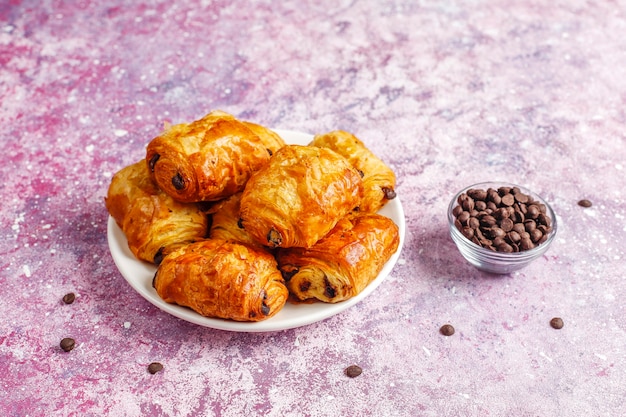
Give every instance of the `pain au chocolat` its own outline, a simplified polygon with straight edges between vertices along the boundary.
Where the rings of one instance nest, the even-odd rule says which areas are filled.
[[[359,209],[359,213],[376,213],[390,200],[396,197],[395,188],[396,179],[393,170],[382,160],[366,147],[364,143],[353,134],[340,130],[336,130],[324,134],[316,135],[309,145],[328,148],[347,158],[352,165],[363,174],[363,182],[364,194]]]
[[[146,152],[146,159],[152,178],[162,190],[176,200],[183,202],[216,201],[242,191],[251,174],[268,163],[270,155],[282,147],[282,139],[272,131],[260,125],[242,122],[230,114],[220,111],[213,111],[202,118],[193,122],[173,125],[149,142]]]
[[[369,283],[377,277],[384,265],[398,249],[399,241],[399,228],[390,218],[377,214],[360,214],[354,217],[343,218],[330,233],[310,248],[296,248],[278,249],[276,255],[279,267],[285,279],[290,293],[299,300],[316,299],[330,304],[346,300],[362,292]]]
[[[360,173],[342,156],[331,150],[312,146],[285,145],[272,156],[269,163],[251,176],[242,194],[240,205],[241,226],[260,243],[271,248],[282,247],[310,247],[331,230],[339,220],[358,207],[362,199],[363,187]]]
[[[108,211],[127,238],[129,249],[140,260],[158,264],[165,255],[180,246],[205,238],[208,232],[208,221],[207,216],[196,204],[180,203],[161,191],[151,179],[145,161],[142,160],[126,167],[117,172],[113,177],[108,189],[105,204]]]
[[[241,321],[260,321],[270,318],[280,311],[286,302],[288,293],[274,257],[266,251],[235,242],[218,239],[210,239],[185,246],[169,254],[159,266],[153,281],[154,288],[164,301],[188,307],[203,316]]]

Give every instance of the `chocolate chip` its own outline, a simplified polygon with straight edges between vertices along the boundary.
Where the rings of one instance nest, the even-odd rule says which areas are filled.
[[[60,346],[63,351],[68,352],[74,349],[75,345],[75,340],[72,338],[63,338],[60,343]]]
[[[471,216],[469,212],[467,211],[463,211],[457,216],[457,220],[462,223],[460,224],[465,224],[469,219]]]
[[[475,228],[474,228],[467,226],[465,227],[463,227],[461,231],[465,237],[471,240],[474,236],[475,232]]]
[[[477,189],[470,189],[467,191],[467,195],[476,200],[482,201],[486,200],[487,196],[487,192],[485,190]]]
[[[237,222],[237,224],[238,228],[243,229],[244,229],[243,220],[242,218],[239,218]]]
[[[500,227],[503,231],[508,232],[509,232],[514,229],[513,228],[515,224],[510,218],[503,218],[500,223]]]
[[[550,320],[550,326],[555,329],[561,329],[564,325],[563,321],[562,319],[558,317],[555,317]]]
[[[486,227],[491,227],[497,224],[497,220],[493,216],[489,215],[484,215],[486,216],[482,216],[480,220],[479,218],[481,224]]]
[[[153,362],[149,364],[148,368],[148,372],[151,374],[155,374],[163,370],[163,366],[161,363],[157,362]]]
[[[527,207],[527,215],[526,217],[530,219],[537,219],[538,217],[541,213],[540,209],[538,206],[533,204]]]
[[[499,252],[510,253],[514,252],[514,250],[513,246],[510,245],[505,242],[496,245],[496,250]]]
[[[520,249],[523,250],[529,250],[535,247],[535,246],[530,237],[525,237],[521,239],[520,244]]]
[[[581,199],[583,200],[578,201],[578,205],[585,208],[588,208],[592,206],[592,202],[590,200],[586,199]]]
[[[63,298],[62,299],[65,304],[72,304],[75,300],[75,294],[72,292],[65,294]]]
[[[362,368],[357,365],[351,365],[345,369],[345,373],[348,377],[353,378],[357,377],[357,376],[361,375],[362,371]]]
[[[474,210],[475,204],[474,200],[470,198],[465,198],[461,204],[464,210],[471,213]]]
[[[469,240],[486,249],[508,253],[529,250],[546,241],[552,229],[552,220],[546,213],[547,209],[545,205],[535,200],[529,195],[525,194],[517,187],[503,187],[497,189],[491,188],[484,190],[470,189],[458,196],[457,201],[458,205],[454,207],[452,213],[455,218],[454,224],[461,233]]]
[[[512,206],[515,202],[515,197],[511,194],[504,194],[501,199],[501,203],[505,205],[506,206]]]
[[[440,329],[440,333],[445,336],[450,336],[454,334],[455,332],[455,330],[453,326],[449,324],[444,324]]]
[[[172,184],[175,188],[175,189],[180,191],[181,190],[185,188],[185,181],[184,179],[180,173],[176,173],[176,174],[172,179]]]

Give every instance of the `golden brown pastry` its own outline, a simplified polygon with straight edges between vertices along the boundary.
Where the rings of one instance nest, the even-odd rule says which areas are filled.
[[[130,250],[137,258],[149,262],[158,264],[163,256],[177,247],[206,237],[208,230],[208,216],[202,212],[196,204],[188,204],[177,202],[159,189],[150,177],[145,161],[143,160],[124,168],[114,175],[110,184],[105,202],[108,211],[127,238]]]
[[[161,262],[153,281],[153,285],[159,295],[164,301],[191,308],[202,316],[243,321],[259,321],[272,317],[282,309],[288,297],[288,292],[273,256],[262,250],[258,250],[242,244],[216,239],[210,239],[185,246],[170,254]]]
[[[331,150],[312,146],[286,145],[276,152],[272,157],[269,164],[251,176],[242,194],[240,206],[241,223],[246,231],[261,244],[271,247],[310,247],[329,232],[340,219],[359,206],[363,193],[361,175],[344,157]]]
[[[247,121],[242,122],[254,133],[258,135],[271,155],[277,151],[286,144],[285,143],[281,136],[272,130],[261,125]]]
[[[363,214],[355,217],[342,219],[330,233],[309,249],[299,248],[279,249],[276,255],[279,266],[291,294],[301,300],[313,298],[328,303],[334,303],[346,300],[360,293],[380,272],[384,265],[398,248],[399,242],[399,231],[397,225],[390,219],[378,214]]]
[[[159,187],[174,199],[183,202],[214,201],[227,197],[242,190],[250,175],[269,162],[270,154],[265,143],[250,128],[230,114],[215,110],[196,122],[173,125],[156,138],[151,140],[147,147],[146,160],[152,176]]]
[[[209,238],[221,239],[244,243],[253,246],[266,248],[248,233],[245,230],[240,222],[240,202],[242,193],[240,192],[219,202],[212,211],[212,222],[209,233]]]
[[[316,135],[310,145],[322,147],[331,149],[347,158],[354,167],[363,173],[364,196],[358,211],[365,213],[375,213],[381,208],[390,200],[396,197],[395,188],[396,177],[392,169],[366,147],[364,143],[352,134],[341,130],[337,130],[321,135]]]

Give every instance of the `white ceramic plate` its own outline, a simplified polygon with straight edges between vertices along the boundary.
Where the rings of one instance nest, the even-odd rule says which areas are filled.
[[[377,278],[373,281],[358,295],[348,300],[339,303],[331,304],[318,302],[307,304],[292,304],[288,302],[275,316],[260,322],[242,322],[204,317],[188,308],[164,302],[158,295],[152,286],[153,277],[156,271],[156,266],[136,259],[129,249],[126,238],[121,230],[110,215],[108,221],[108,241],[111,254],[116,265],[123,276],[134,289],[147,300],[162,310],[186,321],[211,328],[233,331],[248,332],[259,332],[276,331],[299,327],[323,320],[339,313],[354,305],[372,293],[391,272],[399,257],[405,240],[405,221],[403,209],[398,196],[381,209],[380,213],[392,219],[399,227],[400,241],[398,249],[385,265]],[[287,143],[307,145],[312,139],[312,135],[293,131],[275,130]]]

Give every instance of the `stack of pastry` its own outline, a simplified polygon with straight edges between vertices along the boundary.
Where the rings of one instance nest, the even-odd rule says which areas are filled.
[[[392,170],[351,133],[339,131],[318,135],[307,145],[287,145],[279,135],[264,126],[240,120],[225,112],[215,111],[196,121],[168,127],[148,144],[145,159],[124,168],[113,176],[105,202],[107,209],[127,238],[130,250],[140,260],[153,263],[158,267],[152,284],[163,301],[189,307],[203,316],[243,321],[259,321],[272,317],[282,309],[290,295],[295,300],[315,299],[323,302],[336,303],[357,295],[375,278],[399,245],[399,230],[392,220],[376,212],[395,196],[395,176]]]

